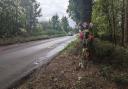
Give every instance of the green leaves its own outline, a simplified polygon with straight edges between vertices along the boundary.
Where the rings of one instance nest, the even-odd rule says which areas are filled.
[[[92,22],[96,25],[97,33],[98,31],[99,35],[102,33],[106,34],[110,34],[112,39],[111,41],[115,44],[117,44],[119,42],[123,42],[124,38],[127,38],[125,37],[124,37],[124,33],[128,33],[126,32],[124,32],[124,28],[125,20],[127,20],[123,17],[125,17],[124,9],[125,5],[124,7],[123,2],[125,0],[95,0],[93,8],[92,18]]]
[[[59,18],[59,16],[57,14],[53,16],[51,20],[51,22],[53,30],[61,30]]]
[[[37,17],[41,16],[40,13],[41,13],[41,9],[38,7],[40,7],[39,3],[38,3],[34,0],[0,0],[0,35],[1,39],[3,37],[8,37],[17,35],[21,35],[21,32],[23,32],[19,29],[26,29],[28,33],[32,32],[32,30],[35,30],[37,22],[38,22]]]
[[[82,22],[87,21],[85,22],[90,22],[91,20],[92,6],[92,0],[69,0],[69,4],[67,12],[68,12],[70,17],[75,21],[76,21],[76,23]]]
[[[69,31],[69,26],[70,28],[67,17],[62,17],[61,22],[61,26],[64,32],[68,33]]]

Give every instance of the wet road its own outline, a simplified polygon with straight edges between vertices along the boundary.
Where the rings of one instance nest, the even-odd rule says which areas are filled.
[[[26,74],[32,70],[36,67],[43,64],[44,62],[44,64],[49,61],[51,61],[48,59],[50,59],[56,55],[59,52],[69,43],[75,38],[71,36],[67,36],[65,37],[55,38],[41,41],[31,42],[20,44],[13,45],[4,47],[0,47],[0,89],[4,89],[11,84],[17,80],[22,77]]]

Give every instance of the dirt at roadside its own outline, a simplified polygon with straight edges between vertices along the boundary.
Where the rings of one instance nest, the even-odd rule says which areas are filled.
[[[45,70],[43,68],[35,72],[30,79],[26,80],[22,85],[17,88],[18,89],[118,89],[114,83],[110,83],[112,82],[106,80],[102,77],[101,77],[98,66],[95,65],[90,63],[88,69],[83,70],[79,68],[79,56],[74,54],[71,54],[67,52],[63,52],[57,57],[47,66]]]

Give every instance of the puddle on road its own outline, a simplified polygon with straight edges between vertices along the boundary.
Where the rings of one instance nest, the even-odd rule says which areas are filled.
[[[50,47],[46,47],[49,48],[54,48],[54,46],[48,46]]]
[[[43,62],[46,62],[48,58],[46,57],[41,57],[37,59],[36,59],[33,64],[36,65],[38,65]]]
[[[36,61],[34,62],[35,65],[40,65],[40,64],[44,64],[50,62],[52,58],[53,58],[58,55],[57,54],[59,54],[59,52],[61,52],[71,42],[76,39],[75,39],[65,42],[59,46],[60,46],[56,47],[55,46],[50,46],[48,48],[54,48],[53,50],[51,50],[50,52],[48,52],[48,54],[46,56],[43,57],[40,57],[40,58],[36,58]],[[55,48],[54,47],[55,47]]]

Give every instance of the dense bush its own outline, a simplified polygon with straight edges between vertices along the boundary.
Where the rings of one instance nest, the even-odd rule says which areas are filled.
[[[111,66],[101,65],[101,69],[100,72],[103,77],[110,80],[111,78],[112,70]]]
[[[104,33],[102,34],[101,34],[97,37],[100,38],[101,40],[113,42],[112,34],[108,33]],[[116,34],[115,36],[116,40],[116,41],[119,45],[121,42],[121,35],[120,34]]]
[[[118,85],[128,85],[128,75],[126,74],[119,74],[121,75],[117,75],[112,78],[114,82],[115,81]]]
[[[105,64],[109,64],[117,68],[126,67],[128,67],[128,52],[124,48],[119,46],[115,46],[111,43],[106,41],[101,41],[97,39],[96,39],[94,43],[95,52],[94,53],[96,57],[94,60],[94,62],[102,63]]]
[[[114,48],[115,47],[111,44],[108,44],[110,43],[103,41],[105,42],[101,42],[101,41],[97,39],[94,41],[94,45],[95,51],[94,53],[97,58],[93,61],[95,61],[101,63],[108,63],[112,60],[110,58],[113,50]]]
[[[103,33],[105,34],[102,34],[98,37],[103,40],[112,41],[112,35],[108,33]]]

